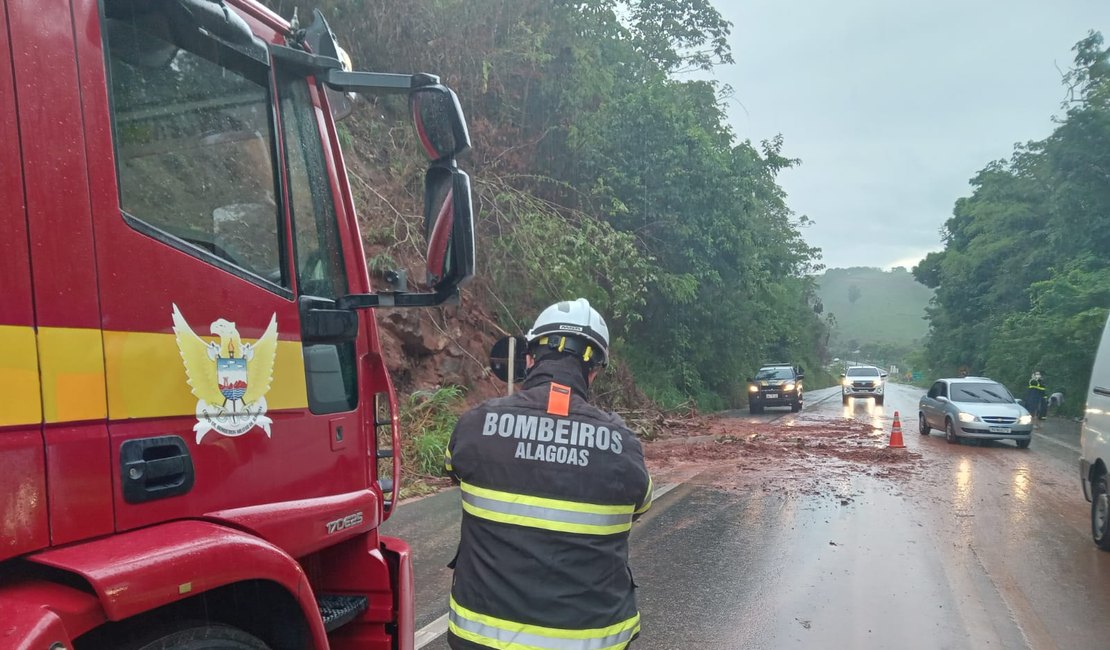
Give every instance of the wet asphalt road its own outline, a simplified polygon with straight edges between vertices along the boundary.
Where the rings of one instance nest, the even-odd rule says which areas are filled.
[[[644,627],[635,650],[775,648],[1110,648],[1110,553],[1097,552],[1089,538],[1088,509],[1077,479],[1078,438],[1074,424],[1049,421],[1027,451],[1008,443],[950,446],[939,433],[920,437],[916,423],[918,389],[890,384],[884,408],[862,399],[844,408],[834,388],[807,393],[806,417],[855,418],[889,429],[893,411],[900,410],[907,448],[923,455],[916,475],[897,481],[829,473],[835,493],[853,495],[845,505],[837,498],[762,491],[722,491],[695,477],[665,493],[633,528],[631,553]],[[441,650],[447,647],[441,635],[451,572],[444,567],[453,555],[458,533],[458,491],[453,490],[401,506],[386,526],[386,533],[403,537],[414,546],[417,588],[418,647]],[[734,414],[757,421],[796,417],[783,408],[757,416]]]

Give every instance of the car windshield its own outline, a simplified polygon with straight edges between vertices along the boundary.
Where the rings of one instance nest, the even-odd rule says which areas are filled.
[[[953,401],[973,403],[1013,403],[1014,399],[1005,387],[996,383],[956,383],[951,385],[950,397]]]
[[[847,369],[847,376],[879,376],[880,374],[877,368],[871,367],[855,367]]]
[[[778,368],[761,368],[758,372],[755,377],[758,380],[783,379],[789,379],[793,378],[793,372],[791,368],[787,367],[780,367]]]

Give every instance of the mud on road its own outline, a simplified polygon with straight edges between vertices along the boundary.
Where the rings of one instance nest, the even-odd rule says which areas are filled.
[[[900,483],[917,475],[922,463],[920,453],[888,447],[890,432],[858,419],[832,419],[826,415],[808,414],[804,412],[770,421],[761,421],[716,415],[695,417],[678,423],[665,437],[644,444],[645,456],[656,485],[678,482],[690,482],[728,490],[752,490],[830,497],[851,500],[844,479],[854,476],[865,475]]]

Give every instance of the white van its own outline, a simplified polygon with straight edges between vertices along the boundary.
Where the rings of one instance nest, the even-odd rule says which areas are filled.
[[[1091,502],[1091,523],[1094,542],[1102,550],[1110,551],[1110,392],[1110,319],[1107,320],[1094,363],[1087,399],[1081,437],[1080,473],[1085,497]]]

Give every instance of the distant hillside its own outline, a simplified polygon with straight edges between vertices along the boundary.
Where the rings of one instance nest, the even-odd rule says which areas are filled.
[[[824,307],[824,314],[835,314],[836,324],[830,343],[830,351],[838,352],[872,344],[908,345],[925,336],[928,326],[925,316],[925,309],[932,295],[932,290],[916,282],[911,273],[901,266],[886,273],[878,268],[853,267],[845,269],[830,269],[818,278],[818,294]]]

